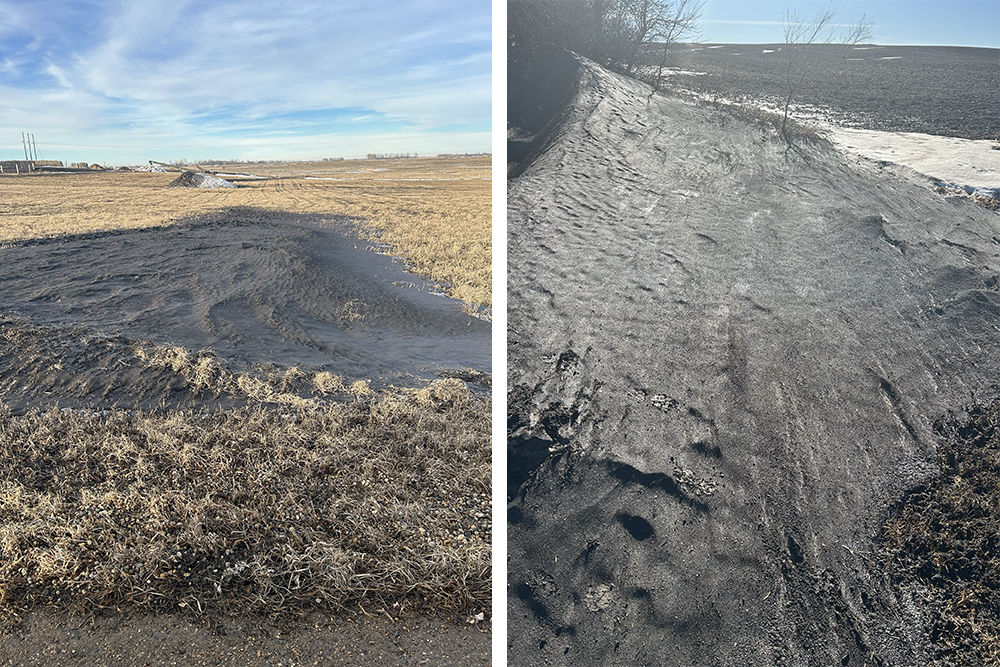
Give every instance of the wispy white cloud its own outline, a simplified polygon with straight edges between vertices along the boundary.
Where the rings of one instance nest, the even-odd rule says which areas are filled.
[[[704,19],[700,23],[711,24],[746,25],[751,26],[785,26],[790,22],[784,21],[769,21],[747,20],[732,20],[710,19]],[[856,24],[846,23],[826,23],[825,26],[832,28],[853,28]],[[816,23],[807,21],[792,21],[807,26],[817,25]]]
[[[75,4],[70,0],[42,0],[29,4],[0,2],[0,127],[34,128],[37,137],[61,137],[60,142],[69,147],[75,135],[79,146],[110,145],[112,141],[80,139],[78,135],[112,138],[119,147],[146,137],[193,148],[233,148],[254,142],[221,144],[220,133],[263,132],[261,123],[296,136],[310,130],[317,151],[325,140],[346,148],[348,135],[358,142],[396,136],[399,142],[424,145],[433,140],[442,143],[437,150],[488,150],[490,119],[490,2],[447,0],[420,0],[412,2],[343,0],[291,3],[260,0],[245,2],[214,2],[139,0],[87,3],[91,12],[74,23],[61,18],[58,10]],[[11,137],[0,136],[0,152],[15,144]],[[479,148],[468,147],[468,141],[486,136]],[[293,114],[315,111],[308,123]],[[447,142],[451,134],[466,148],[456,148]],[[305,150],[306,144],[288,144],[288,150]],[[266,143],[273,151],[281,148],[273,138]],[[358,143],[352,154],[369,152]],[[400,152],[417,150],[400,146]]]

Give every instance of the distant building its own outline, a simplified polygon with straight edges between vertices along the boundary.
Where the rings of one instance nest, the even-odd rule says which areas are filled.
[[[8,161],[0,161],[0,173],[5,174],[12,174],[29,173],[33,169],[31,161],[10,160]]]
[[[41,167],[63,167],[62,161],[52,160],[33,160],[29,161],[23,160],[9,160],[7,161],[0,161],[0,174],[20,174],[29,173]]]

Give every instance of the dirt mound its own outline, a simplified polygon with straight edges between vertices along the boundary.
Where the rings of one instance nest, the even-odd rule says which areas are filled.
[[[229,188],[236,188],[234,184],[224,179],[202,173],[186,171],[168,185],[168,187],[177,188],[201,188],[206,189]]]
[[[550,139],[508,189],[509,457],[512,497],[509,506],[509,661],[513,664],[822,665],[927,665],[933,658],[934,609],[902,591],[877,554],[883,523],[907,491],[933,480],[940,470],[934,421],[951,408],[995,398],[1000,348],[995,326],[1000,310],[1000,235],[994,214],[965,201],[949,201],[893,173],[893,167],[847,159],[827,145],[804,141],[789,151],[772,128],[669,97],[583,61]]]
[[[192,354],[207,348],[234,367],[271,364],[342,376],[347,384],[369,380],[373,387],[420,385],[446,371],[490,372],[490,324],[463,312],[461,302],[436,295],[440,287],[407,272],[401,260],[367,250],[348,220],[243,209],[232,209],[169,227],[80,235],[11,244],[0,250],[0,281],[6,286],[0,299],[0,313],[7,315],[6,344],[0,351],[9,385],[4,400],[12,406],[79,403],[82,407],[155,400],[166,386],[153,374],[137,371],[134,349],[139,343],[183,348]],[[36,339],[50,341],[43,346],[31,344]]]
[[[139,172],[158,173],[167,173],[167,170],[163,166],[156,164],[148,164],[136,168],[133,170]]]

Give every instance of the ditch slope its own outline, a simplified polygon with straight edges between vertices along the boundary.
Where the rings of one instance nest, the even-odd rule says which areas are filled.
[[[510,107],[541,95],[531,84],[563,86],[568,102],[539,121],[535,149],[508,188],[509,464],[508,659],[512,664],[691,665],[926,665],[932,658],[928,610],[910,591],[897,585],[879,559],[881,529],[895,503],[939,472],[935,419],[996,397],[1000,371],[1000,217],[964,200],[942,197],[913,183],[890,165],[849,158],[820,142],[788,150],[771,129],[669,97],[583,60],[556,81],[527,71],[510,94]]]

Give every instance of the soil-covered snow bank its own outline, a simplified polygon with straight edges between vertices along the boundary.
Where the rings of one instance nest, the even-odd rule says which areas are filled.
[[[294,366],[373,383],[373,387],[406,386],[430,380],[446,372],[490,373],[490,324],[463,312],[461,302],[442,296],[440,286],[406,271],[402,260],[368,250],[349,220],[238,207],[185,220],[173,226],[66,236],[12,243],[0,248],[0,328],[13,344],[0,348],[0,383],[8,393],[2,398],[13,407],[57,405],[96,408],[107,405],[93,402],[113,380],[136,393],[114,397],[121,405],[164,387],[149,372],[137,375],[127,340],[182,347],[191,352],[207,350],[240,364]],[[57,390],[39,395],[39,381],[49,389],[86,385],[79,404]],[[103,344],[91,346],[83,341],[116,338],[113,347],[126,351],[126,357],[106,356]],[[51,361],[38,364],[39,355]]]
[[[995,397],[1000,367],[1000,218],[960,198],[946,199],[898,174],[898,168],[848,157],[826,144],[801,143],[792,152],[767,128],[676,99],[651,94],[648,87],[585,62],[562,83],[572,94],[539,149],[508,188],[509,454],[509,660],[511,664],[802,665],[927,665],[933,657],[931,614],[922,598],[899,586],[877,557],[884,521],[906,493],[940,471],[934,422],[949,410]],[[515,99],[541,95],[538,90],[510,90]]]

